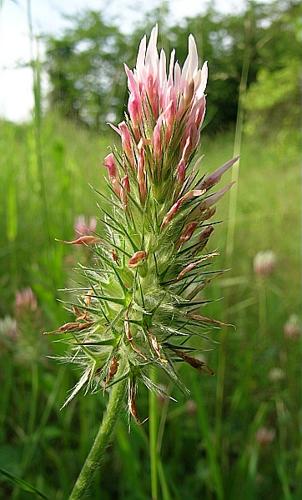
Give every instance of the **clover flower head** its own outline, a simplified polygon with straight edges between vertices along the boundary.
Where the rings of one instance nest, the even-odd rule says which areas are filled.
[[[277,259],[275,253],[270,250],[266,250],[268,251],[258,252],[256,255],[253,262],[254,270],[255,274],[261,277],[265,277],[271,275],[273,272],[275,268],[277,263]]]
[[[284,325],[284,336],[289,339],[293,339],[296,340],[300,338],[302,333],[301,324],[297,315],[293,314],[289,318]]]
[[[205,362],[197,356],[191,340],[196,337],[202,345],[209,329],[224,326],[222,322],[208,317],[199,309],[207,304],[203,291],[213,277],[222,272],[212,270],[211,263],[219,253],[207,251],[207,244],[215,228],[210,220],[215,215],[216,204],[232,185],[227,185],[215,192],[215,186],[238,159],[234,157],[212,173],[201,172],[199,161],[194,160],[199,143],[206,105],[207,62],[200,68],[197,50],[193,35],[189,37],[188,56],[182,68],[176,60],[174,49],[170,55],[168,64],[165,52],[157,50],[157,25],[152,31],[148,44],[145,36],[139,46],[136,66],[132,70],[125,66],[129,91],[128,111],[124,121],[112,127],[120,137],[121,149],[113,148],[103,160],[107,173],[107,203],[100,206],[104,232],[101,237],[90,235],[82,236],[69,243],[93,246],[95,258],[93,266],[80,267],[88,283],[86,291],[80,290],[76,304],[69,308],[75,318],[56,330],[71,342],[71,354],[63,359],[78,364],[82,369],[82,375],[67,402],[84,386],[100,391],[126,379],[128,384],[128,410],[135,420],[139,420],[135,399],[139,382],[164,397],[164,385],[156,385],[150,377],[150,367],[157,367],[184,392],[188,392],[177,372],[176,365],[183,361],[202,373],[214,374]]]
[[[37,300],[37,299],[33,291],[30,287],[29,287],[16,291],[15,304],[15,308],[17,316],[18,315],[24,314],[22,313],[32,312],[36,311],[38,307]]]

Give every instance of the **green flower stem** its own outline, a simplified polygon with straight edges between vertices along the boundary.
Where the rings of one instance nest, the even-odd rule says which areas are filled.
[[[149,436],[150,456],[151,478],[151,488],[152,500],[158,500],[158,460],[157,437],[158,414],[157,407],[157,397],[154,391],[149,391]],[[156,374],[154,369],[152,366],[150,373],[150,378],[154,383]]]
[[[266,284],[264,279],[260,277],[257,284],[258,290],[258,296],[259,318],[259,331],[263,339],[266,333],[266,320],[267,316],[266,305]]]
[[[71,500],[77,500],[82,498],[89,485],[91,482],[94,472],[99,466],[106,447],[110,441],[112,434],[114,428],[122,409],[125,398],[127,381],[125,379],[115,384],[111,390],[108,403],[107,408],[94,442],[76,482],[69,498]]]

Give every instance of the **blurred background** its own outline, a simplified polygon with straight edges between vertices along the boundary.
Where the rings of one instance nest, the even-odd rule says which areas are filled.
[[[61,245],[54,238],[68,240],[77,235],[102,230],[98,219],[97,198],[88,184],[103,190],[103,159],[114,139],[107,122],[119,123],[124,115],[127,92],[123,63],[133,67],[140,38],[158,21],[160,30],[159,45],[170,51],[174,46],[181,64],[186,57],[188,33],[195,36],[201,60],[208,60],[207,115],[199,152],[205,155],[201,168],[209,172],[236,154],[241,154],[240,165],[230,175],[238,183],[218,208],[217,221],[222,221],[208,249],[221,251],[216,267],[227,271],[205,292],[210,302],[205,314],[235,325],[235,329],[213,333],[213,342],[202,356],[217,374],[211,378],[183,367],[181,375],[192,393],[188,401],[171,386],[166,387],[179,402],[158,399],[158,456],[159,499],[262,499],[302,499],[301,246],[301,104],[302,11],[300,2],[287,0],[265,1],[176,1],[82,0],[1,0],[0,5],[0,364],[0,498],[26,499],[43,494],[50,499],[66,499],[92,443],[106,403],[106,396],[81,394],[66,408],[60,410],[79,373],[51,358],[64,353],[64,345],[41,333],[53,330],[70,318],[59,301],[63,298],[58,289],[74,285],[76,262],[88,262],[91,256],[87,250]],[[102,474],[97,474],[89,498],[151,499],[148,425],[128,425],[126,411],[118,426],[115,439],[104,460]],[[148,415],[148,397],[143,387],[138,396],[141,417]]]

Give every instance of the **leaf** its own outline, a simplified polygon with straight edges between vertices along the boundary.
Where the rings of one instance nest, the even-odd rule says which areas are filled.
[[[32,485],[26,481],[22,479],[15,476],[6,470],[2,468],[0,468],[0,473],[11,482],[16,485],[24,491],[34,494],[34,495],[47,500],[49,498]]]
[[[70,395],[66,400],[61,408],[61,410],[68,405],[68,404],[75,396],[78,393],[88,380],[91,369],[89,366],[85,371],[80,379],[74,387]]]

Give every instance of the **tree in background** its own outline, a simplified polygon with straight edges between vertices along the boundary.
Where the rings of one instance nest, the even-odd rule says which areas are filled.
[[[128,35],[99,11],[84,11],[80,16],[70,18],[71,26],[58,37],[47,37],[47,67],[51,88],[49,96],[50,107],[58,109],[63,115],[98,131],[108,121],[121,122],[127,100],[122,62],[126,60],[135,65],[135,48],[143,33],[157,20],[161,26],[161,45],[167,50],[174,46],[182,64],[187,50],[185,41],[189,33],[194,33],[203,60],[210,60],[208,106],[209,112],[206,125],[208,132],[224,129],[235,123],[238,104],[238,97],[243,61],[247,59],[249,67],[247,83],[248,92],[245,105],[249,112],[250,121],[258,127],[260,120],[270,119],[271,114],[277,118],[281,110],[288,116],[295,114],[298,92],[298,75],[301,56],[300,52],[301,8],[297,2],[279,0],[272,4],[250,1],[242,12],[231,14],[220,13],[210,6],[205,12],[193,18],[187,18],[179,25],[172,24],[168,4],[149,12],[140,24]]]
[[[301,117],[301,98],[300,89],[302,50],[302,5],[294,2],[279,2],[269,7],[266,5],[262,22],[266,22],[267,27],[257,46],[257,57],[262,62],[257,72],[255,81],[251,84],[245,100],[245,106],[248,112],[247,130],[253,133],[257,130],[268,134],[271,130],[271,124],[275,123],[280,128],[291,130],[299,126]]]
[[[60,111],[64,116],[75,120],[92,128],[99,129],[102,122],[111,119],[117,119],[122,115],[123,102],[126,96],[123,85],[124,78],[120,69],[121,61],[131,56],[132,45],[127,43],[125,35],[120,32],[118,28],[104,21],[101,12],[87,11],[79,17],[70,19],[72,27],[66,30],[60,38],[50,37],[47,43],[47,70],[49,75],[51,86],[49,97],[50,105]]]

